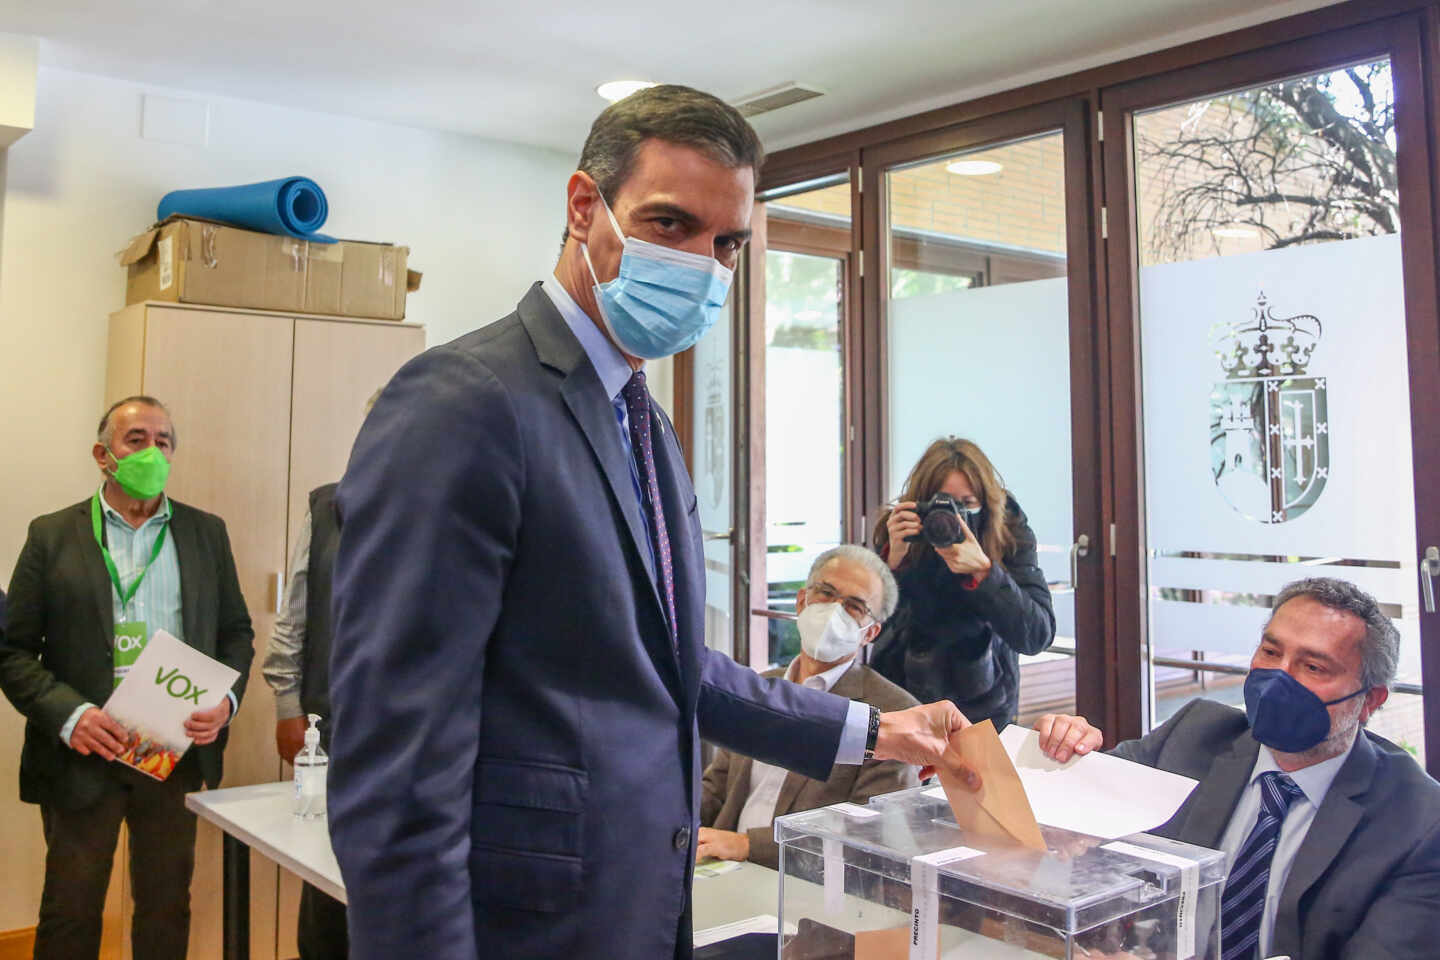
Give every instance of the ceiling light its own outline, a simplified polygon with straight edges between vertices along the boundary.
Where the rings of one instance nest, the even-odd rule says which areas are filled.
[[[603,98],[613,103],[625,98],[638,91],[656,86],[656,82],[637,80],[616,80],[603,83],[596,87],[596,92]]]
[[[1222,238],[1245,239],[1255,238],[1258,235],[1254,229],[1241,227],[1222,227],[1211,230],[1214,236]]]
[[[999,172],[1004,168],[1001,163],[989,160],[957,160],[946,164],[946,170],[953,174],[965,176],[978,176],[991,175]]]

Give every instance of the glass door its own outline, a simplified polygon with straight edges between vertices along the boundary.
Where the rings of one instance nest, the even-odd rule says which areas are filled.
[[[1393,696],[1369,726],[1425,762],[1425,701],[1421,694],[1424,637],[1436,618],[1422,612],[1420,556],[1437,538],[1419,535],[1439,507],[1416,465],[1435,461],[1440,438],[1422,425],[1440,373],[1416,359],[1434,348],[1435,293],[1424,119],[1404,101],[1405,84],[1418,81],[1415,37],[1374,26],[1319,43],[1302,43],[1107,95],[1107,174],[1114,311],[1123,350],[1139,369],[1133,515],[1144,519],[1132,545],[1142,634],[1135,700],[1145,729],[1199,696],[1243,706],[1242,681],[1276,593],[1288,582],[1313,575],[1348,579],[1376,597],[1403,637]],[[1229,71],[1235,84],[1215,88],[1216,77]]]
[[[868,502],[867,542],[890,506],[906,496],[907,477],[946,443],[953,463],[972,463],[1008,506],[1003,524],[988,509],[976,539],[1006,577],[1020,587],[1022,611],[988,621],[986,601],[959,593],[948,618],[987,620],[993,632],[990,671],[1018,686],[1018,721],[1025,724],[1044,712],[1099,712],[1102,696],[1103,518],[1091,274],[1090,210],[1084,105],[1079,102],[1009,115],[865,153],[867,196],[875,186],[879,211],[870,248],[879,252],[879,282],[867,288],[879,319],[880,375],[885,406],[877,427],[883,439]],[[928,597],[913,597],[907,614],[905,593],[920,594],[919,579],[902,580],[902,626],[909,644],[954,647],[953,661],[976,656],[977,631],[938,622]],[[921,497],[938,492],[939,473],[914,485]],[[987,498],[963,467],[967,486],[981,502]],[[906,564],[937,560],[917,548]]]

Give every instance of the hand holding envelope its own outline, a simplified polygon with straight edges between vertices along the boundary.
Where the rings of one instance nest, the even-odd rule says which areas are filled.
[[[952,733],[948,749],[937,768],[942,786],[958,825],[966,831],[1007,846],[1017,845],[1043,851],[1046,847],[1020,778],[991,721],[987,720]],[[964,779],[968,770],[979,776],[981,784],[978,790],[971,790]]]

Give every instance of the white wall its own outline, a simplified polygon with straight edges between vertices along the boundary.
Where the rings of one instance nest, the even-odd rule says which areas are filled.
[[[156,143],[139,138],[142,94],[154,88],[41,67],[34,130],[8,149],[0,255],[0,442],[8,456],[0,507],[0,584],[7,584],[30,519],[85,497],[96,481],[89,453],[104,388],[107,315],[124,305],[124,274],[112,255],[154,219],[156,201],[169,188],[246,183],[300,172],[324,185],[332,208],[327,230],[337,236],[407,243],[414,267],[425,272],[423,289],[410,299],[409,319],[426,324],[429,344],[442,343],[510,312],[529,284],[552,270],[563,225],[564,185],[575,159],[558,152],[211,97],[208,147]],[[24,724],[6,704],[0,707],[0,847],[11,864],[42,863],[39,814],[19,802],[15,783]],[[40,878],[29,878],[0,899],[0,931],[35,924]],[[668,365],[661,365],[655,391],[668,400]],[[245,470],[244,451],[236,450],[235,470]]]

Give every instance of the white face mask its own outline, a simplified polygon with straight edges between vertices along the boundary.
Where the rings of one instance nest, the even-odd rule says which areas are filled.
[[[834,663],[852,655],[859,649],[864,631],[844,610],[839,603],[809,603],[798,617],[798,627],[804,652],[813,659],[821,663]]]

